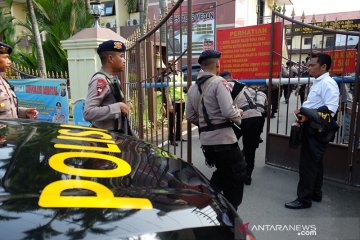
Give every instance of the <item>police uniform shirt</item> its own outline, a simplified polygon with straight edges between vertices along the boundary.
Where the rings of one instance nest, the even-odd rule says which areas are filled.
[[[244,87],[244,89],[240,92],[236,98],[235,97],[234,103],[237,107],[244,110],[244,112],[242,116],[242,119],[250,118],[255,117],[261,117],[263,112],[266,111],[265,106],[266,106],[267,98],[266,94],[258,90],[254,89],[250,87]],[[249,98],[256,108],[252,109],[249,109],[249,103],[244,93],[246,93]],[[256,97],[256,102],[255,100]]]
[[[55,113],[53,117],[52,122],[59,123],[65,123],[65,116],[63,114],[59,113]]]
[[[114,128],[115,119],[119,119],[121,113],[120,104],[121,103],[117,102],[114,96],[111,92],[111,89],[108,81],[104,75],[105,73],[110,80],[114,77],[105,72],[102,68],[101,70],[102,74],[97,74],[93,76],[88,85],[88,94],[85,101],[84,112],[84,119],[91,122],[96,127],[105,129],[110,130],[119,130]]]
[[[313,109],[317,109],[322,106],[327,106],[330,111],[332,111],[332,116],[336,113],[339,103],[339,91],[338,86],[334,79],[331,78],[328,72],[322,75],[313,81],[313,85],[310,89],[307,100],[303,103],[302,107]]]
[[[213,79],[215,80],[209,79],[206,81],[211,81],[208,86],[204,94],[204,103],[211,122],[213,124],[219,124],[224,123],[230,120],[240,125],[241,119],[239,110],[233,105],[233,101],[230,94],[231,90],[226,80],[219,76],[217,76]],[[202,104],[199,104],[200,96],[198,85],[193,84],[188,91],[188,96],[186,106],[186,117],[188,121],[200,127],[206,127],[207,125],[203,117]],[[230,127],[208,131],[200,132],[200,141],[202,145],[208,145],[231,144],[236,143],[237,139],[232,128]],[[205,71],[201,76],[210,75],[215,76],[211,73]]]
[[[26,108],[20,107],[18,109],[18,101],[14,91],[11,88],[7,81],[0,76],[0,119],[9,119],[21,117],[22,118],[26,118]]]

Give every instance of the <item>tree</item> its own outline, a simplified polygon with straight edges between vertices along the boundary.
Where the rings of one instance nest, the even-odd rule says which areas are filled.
[[[6,16],[3,9],[0,9],[0,41],[10,43],[7,41],[11,41],[14,36],[14,27],[12,21],[13,21],[13,17],[9,16]]]
[[[43,52],[45,57],[47,70],[50,71],[60,72],[68,70],[67,55],[60,42],[62,40],[66,40],[84,28],[91,27],[94,20],[88,11],[85,11],[85,2],[82,0],[54,0],[50,1],[46,0],[33,0],[35,13],[38,21],[40,31],[44,33],[45,39],[43,43]],[[31,67],[32,61],[31,53],[22,53],[18,61],[26,66]],[[34,39],[31,29],[31,22],[19,23],[30,31],[29,38]]]
[[[88,13],[90,9],[91,8],[90,1],[91,0],[85,0],[85,8]]]
[[[127,11],[130,15],[130,13],[135,13],[138,9],[138,0],[125,0],[125,4],[127,7]]]
[[[27,5],[29,12],[29,14],[31,21],[32,30],[36,47],[36,53],[38,66],[38,70],[42,78],[46,77],[46,68],[44,55],[42,45],[42,40],[41,40],[39,28],[37,20],[35,13],[33,2],[32,0],[27,0]]]

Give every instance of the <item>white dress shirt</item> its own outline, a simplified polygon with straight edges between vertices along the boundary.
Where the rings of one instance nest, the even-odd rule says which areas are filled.
[[[337,84],[333,78],[331,78],[328,71],[313,81],[313,84],[308,95],[307,100],[303,103],[302,107],[313,109],[317,109],[322,106],[327,106],[330,111],[332,111],[332,115],[336,114],[339,104],[339,89]]]

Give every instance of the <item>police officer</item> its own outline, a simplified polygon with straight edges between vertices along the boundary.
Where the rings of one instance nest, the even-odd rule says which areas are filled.
[[[4,78],[0,74],[0,119],[22,118],[37,119],[38,111],[34,108],[30,108],[18,107],[18,100],[15,94],[13,86]],[[0,41],[0,72],[6,72],[11,64],[9,57],[12,51],[12,47]]]
[[[58,102],[56,104],[56,112],[53,117],[52,120],[52,122],[59,123],[65,123],[65,115],[61,113],[61,104],[62,103]]]
[[[94,127],[117,131],[125,133],[128,129],[126,117],[129,112],[129,106],[124,101],[124,96],[119,86],[117,74],[125,69],[125,60],[124,55],[126,48],[124,44],[119,41],[109,40],[100,44],[97,50],[99,56],[102,64],[101,70],[93,75],[88,85],[88,93],[85,101],[84,112],[84,116],[85,120],[90,121]]]
[[[217,167],[211,178],[210,182],[213,187],[220,191],[223,191],[224,195],[236,209],[242,201],[244,183],[243,180],[246,175],[245,169],[246,164],[243,158],[234,132],[232,128],[233,123],[240,124],[241,120],[241,110],[237,109],[233,104],[230,92],[230,88],[226,80],[219,76],[220,70],[220,64],[219,59],[222,53],[212,50],[206,50],[201,53],[198,61],[204,72],[196,79],[196,84],[192,85],[188,91],[188,97],[186,105],[186,119],[199,127],[200,140],[205,158],[208,165]]]
[[[296,209],[310,208],[313,201],[321,202],[322,198],[323,166],[323,159],[325,151],[330,139],[323,139],[318,128],[318,125],[314,117],[311,116],[309,110],[316,110],[316,116],[327,117],[325,122],[330,123],[339,106],[339,89],[335,80],[330,77],[329,72],[332,61],[329,55],[322,53],[313,53],[309,65],[309,74],[315,78],[312,85],[307,99],[300,110],[298,116],[299,122],[302,123],[302,129],[301,146],[299,168],[299,181],[297,189],[297,199],[291,202],[285,204],[285,208]]]
[[[168,76],[170,83],[169,84],[169,88],[165,89],[166,93],[167,104],[169,112],[169,136],[170,144],[175,146],[179,145],[175,141],[187,141],[184,139],[182,139],[181,134],[183,118],[185,110],[185,94],[182,86],[173,86],[173,82],[178,83],[183,83],[183,74],[177,71],[177,63],[170,59],[169,64],[169,68],[171,72]]]
[[[246,170],[247,176],[244,182],[246,185],[250,185],[252,180],[251,176],[254,168],[255,154],[257,149],[259,145],[260,136],[262,132],[264,124],[264,119],[263,115],[266,111],[267,97],[265,93],[261,91],[255,86],[245,86],[241,93],[235,98],[234,102],[236,106],[244,111],[242,117],[241,127],[243,147],[243,151],[247,165]]]

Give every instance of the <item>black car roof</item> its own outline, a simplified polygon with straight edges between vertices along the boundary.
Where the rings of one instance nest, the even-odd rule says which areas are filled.
[[[193,63],[192,66],[193,70],[195,67],[195,69],[200,68],[202,67],[197,63]],[[181,69],[183,70],[181,71],[183,71],[187,70],[188,66],[189,65],[183,65]]]
[[[31,238],[37,234],[47,234],[52,239],[74,238],[79,237],[89,239],[95,238],[104,239],[110,236],[138,236],[142,234],[156,234],[187,229],[219,227],[229,230],[237,215],[222,196],[214,192],[208,185],[208,180],[191,165],[152,145],[131,137],[98,129],[69,125],[62,125],[23,120],[0,120],[0,138],[4,140],[0,146],[0,231],[5,235],[5,239]]]

